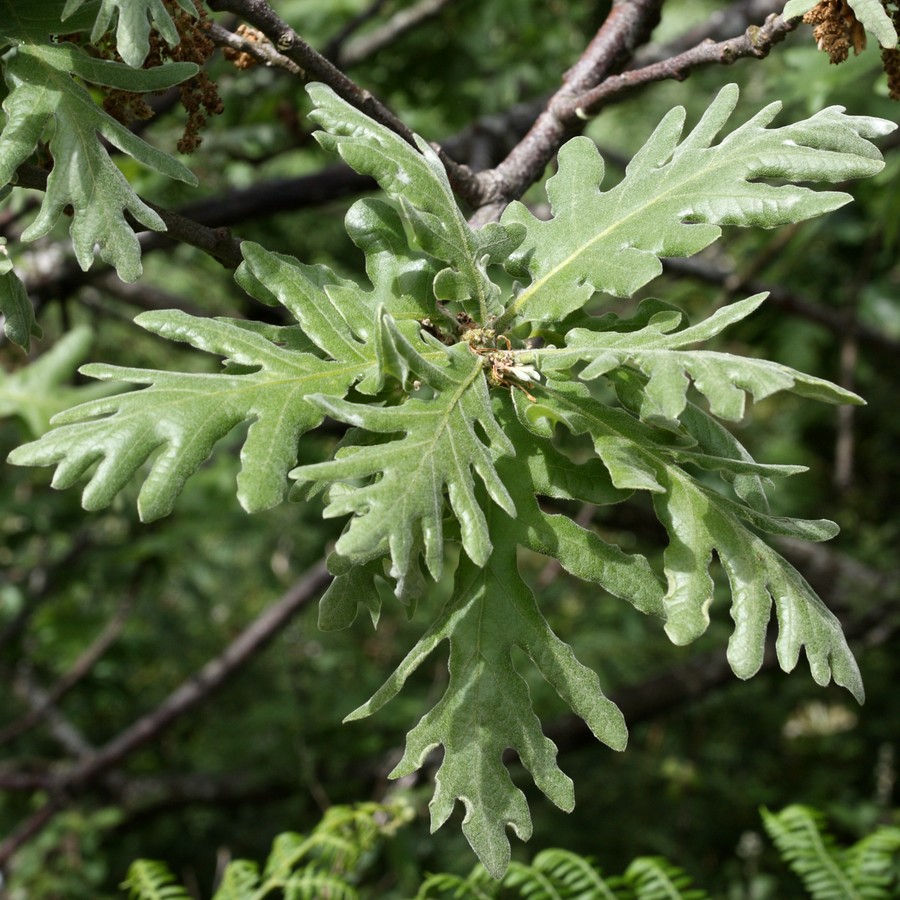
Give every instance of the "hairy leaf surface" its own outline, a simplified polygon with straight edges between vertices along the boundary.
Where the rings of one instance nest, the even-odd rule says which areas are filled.
[[[879,119],[846,116],[840,107],[829,108],[804,121],[774,129],[766,128],[780,110],[780,103],[772,103],[715,145],[711,143],[730,117],[738,98],[738,88],[734,85],[724,88],[693,130],[681,141],[686,112],[681,107],[671,110],[627,167],[624,180],[606,192],[600,190],[605,165],[594,144],[584,136],[570,140],[559,152],[559,171],[546,184],[554,218],[540,222],[519,201],[509,205],[500,222],[525,227],[527,235],[509,260],[514,272],[529,276],[532,282],[521,289],[499,320],[501,328],[520,320],[540,322],[555,321],[582,306],[596,291],[627,298],[662,271],[661,257],[686,257],[698,252],[720,237],[721,225],[754,225],[773,227],[819,215],[844,205],[851,197],[841,192],[815,191],[789,183],[775,186],[752,179],[775,178],[791,182],[847,179],[873,175],[884,166],[878,150],[865,139],[885,135],[896,126]]]
[[[440,616],[374,697],[347,717],[351,721],[375,712],[397,694],[408,677],[444,639],[450,640],[450,680],[444,696],[407,736],[406,752],[391,777],[403,777],[421,766],[428,751],[441,744],[445,757],[436,778],[436,793],[430,805],[433,831],[448,819],[458,798],[467,807],[463,829],[487,870],[499,878],[509,862],[508,825],[523,840],[531,835],[531,822],[524,794],[514,786],[501,758],[507,747],[514,748],[542,791],[561,809],[571,809],[575,802],[572,784],[556,765],[556,747],[542,732],[532,708],[527,685],[516,670],[511,656],[514,646],[522,649],[567,703],[585,720],[597,738],[616,749],[624,749],[627,731],[620,712],[602,693],[597,675],[576,660],[570,648],[552,633],[516,568],[515,544],[504,537],[504,528],[496,528],[494,550],[486,567],[464,560],[455,575],[455,593]],[[495,506],[489,514],[504,516]]]
[[[55,126],[48,145],[56,163],[48,176],[47,188],[38,217],[23,233],[23,240],[34,240],[48,233],[68,205],[72,207],[71,231],[77,262],[86,271],[93,262],[95,244],[99,244],[101,257],[115,266],[121,279],[134,282],[141,274],[140,247],[131,226],[126,222],[126,212],[147,228],[164,232],[165,226],[158,214],[139,198],[103,147],[101,137],[139,162],[172,178],[196,185],[196,179],[186,167],[171,156],[147,144],[97,106],[87,90],[72,78],[73,73],[91,82],[139,92],[165,89],[196,73],[197,67],[189,63],[171,64],[151,70],[136,70],[120,64],[94,59],[73,45],[23,44],[3,63],[9,92],[2,106],[8,117],[0,138],[0,185],[14,181],[16,169],[32,155],[51,120]]]
[[[295,470],[290,475],[302,482],[323,480],[330,482],[364,479],[362,486],[345,486],[333,495],[325,514],[335,516],[357,513],[336,545],[336,553],[351,564],[366,561],[390,549],[393,577],[405,578],[411,564],[417,535],[421,531],[428,570],[436,580],[441,575],[443,563],[443,495],[446,487],[453,512],[460,525],[464,550],[477,565],[484,566],[492,554],[487,520],[475,495],[472,472],[477,472],[494,502],[513,515],[516,507],[495,468],[496,456],[514,454],[516,450],[494,419],[480,359],[463,344],[448,352],[440,344],[438,365],[426,360],[382,315],[379,320],[381,338],[378,345],[390,369],[404,382],[413,374],[434,392],[427,400],[413,397],[399,406],[379,407],[324,397],[310,397],[324,412],[355,427],[379,434],[403,433],[400,439],[364,447],[346,446],[340,459]],[[478,435],[479,425],[488,441]],[[367,481],[380,472],[380,479]]]
[[[809,540],[828,540],[838,532],[832,522],[777,518],[731,500],[701,485],[677,464],[680,450],[636,443],[623,427],[624,420],[606,415],[581,386],[559,382],[547,386],[556,396],[556,409],[568,411],[561,417],[572,431],[590,433],[597,452],[617,487],[650,491],[658,518],[669,534],[670,542],[664,557],[668,588],[664,601],[667,634],[677,645],[691,642],[704,633],[709,623],[708,611],[713,599],[713,582],[708,570],[715,551],[728,577],[732,595],[732,616],[736,628],[729,643],[728,660],[735,674],[746,679],[757,672],[762,663],[766,630],[774,603],[779,627],[777,646],[779,662],[787,672],[793,669],[804,646],[813,677],[821,685],[833,678],[862,701],[864,694],[860,673],[837,620],[797,572],[748,528]]]
[[[435,287],[437,299],[459,302],[471,316],[481,322],[500,312],[500,289],[490,280],[486,265],[503,261],[524,236],[524,229],[516,224],[509,227],[493,224],[476,231],[469,227],[456,202],[445,169],[429,144],[417,136],[415,148],[387,128],[375,122],[337,96],[329,87],[312,83],[307,90],[316,107],[311,116],[324,130],[314,135],[322,146],[338,153],[356,171],[374,177],[388,196],[401,204],[417,240],[425,252],[448,265],[439,274]]]
[[[145,522],[169,513],[186,480],[209,455],[217,442],[242,422],[251,421],[242,453],[242,468],[238,480],[238,498],[249,512],[278,504],[286,489],[286,473],[296,461],[299,436],[321,423],[324,413],[310,396],[341,395],[377,363],[373,353],[357,339],[357,332],[371,326],[361,307],[350,323],[335,311],[322,284],[340,281],[323,267],[306,267],[245,243],[244,255],[254,275],[272,282],[279,298],[296,316],[304,333],[327,358],[276,344],[266,336],[227,320],[205,320],[176,311],[141,314],[136,321],[147,330],[222,356],[243,370],[236,374],[204,374],[132,369],[101,365],[87,366],[82,371],[95,378],[150,385],[147,389],[80,405],[53,420],[59,427],[36,442],[17,449],[9,459],[17,464],[58,466],[53,485],[67,488],[83,477],[98,460],[83,495],[86,509],[106,507],[149,458],[155,458],[140,493],[139,508]]]
[[[588,361],[578,376],[587,382],[621,366],[632,365],[646,375],[641,417],[677,420],[686,407],[689,382],[708,399],[712,413],[721,418],[736,421],[744,417],[746,392],[759,401],[779,391],[789,391],[808,398],[831,403],[863,403],[858,396],[831,383],[770,361],[738,357],[732,354],[685,348],[710,339],[756,310],[767,295],[760,294],[722,308],[700,324],[670,334],[677,323],[669,315],[652,317],[646,326],[637,331],[619,332],[572,329],[566,336],[566,349],[535,351],[534,359],[542,370],[569,369],[576,361]]]
[[[281,501],[290,475],[297,499],[324,492],[327,516],[348,517],[328,566],[337,577],[322,599],[319,622],[326,628],[347,627],[362,604],[377,625],[387,584],[408,613],[430,616],[424,635],[372,698],[348,717],[356,719],[382,708],[445,639],[449,644],[449,682],[445,694],[411,731],[395,776],[411,773],[437,745],[445,750],[431,807],[433,828],[445,822],[459,799],[467,809],[463,829],[488,870],[499,877],[509,862],[508,826],[523,838],[532,830],[527,804],[502,761],[513,747],[541,790],[561,808],[571,808],[574,793],[533,710],[527,684],[512,662],[522,652],[602,742],[621,750],[626,726],[592,671],[552,632],[517,565],[519,547],[557,559],[564,571],[661,620],[674,643],[688,643],[707,630],[715,555],[729,582],[734,628],[727,655],[735,674],[746,679],[761,666],[767,625],[775,611],[778,661],[790,671],[804,648],[816,682],[834,680],[862,699],[862,683],[838,623],[795,569],[769,547],[760,533],[823,541],[837,533],[833,522],[772,516],[765,496],[774,479],[803,471],[803,467],[758,463],[718,419],[740,419],[747,403],[783,391],[826,402],[860,402],[852,393],[779,364],[696,348],[759,307],[761,295],[727,306],[692,327],[677,308],[646,300],[631,319],[581,309],[598,290],[627,297],[660,271],[659,257],[694,254],[717,237],[722,224],[774,226],[837,208],[847,196],[799,187],[793,182],[859,177],[879,171],[882,158],[867,139],[889,132],[891,124],[827,110],[803,122],[770,130],[776,103],[713,145],[735,106],[737,88],[726,88],[683,141],[683,110],[668,115],[613,189],[601,193],[602,161],[591,143],[579,137],[565,145],[548,189],[555,218],[543,223],[515,204],[500,224],[475,231],[464,221],[436,153],[420,138],[413,146],[318,85],[311,85],[320,142],[379,183],[388,199],[355,202],[346,218],[347,232],[366,258],[367,285],[245,242],[237,281],[256,299],[289,310],[296,325],[201,319],[173,311],[144,314],[137,321],[152,332],[225,358],[221,372],[200,374],[89,366],[86,374],[148,386],[144,390],[86,403],[55,418],[59,427],[10,456],[16,464],[57,465],[54,484],[63,488],[86,476],[85,507],[105,506],[133,476],[144,479],[138,506],[144,519],[166,514],[187,479],[229,431],[247,422],[237,496],[249,511]],[[608,505],[622,502],[645,490],[668,537],[661,579],[644,556],[623,552],[571,518],[572,502]],[[300,437],[328,416],[348,427],[330,460],[295,468]],[[458,544],[461,548],[449,602],[429,612],[430,582],[441,577]],[[10,119],[9,146],[34,146],[21,114]],[[650,892],[664,889],[665,869],[648,864],[642,874]],[[492,277],[501,265],[524,282],[502,291]],[[550,338],[540,350],[525,344],[529,321]],[[15,64],[62,71],[26,49]],[[117,78],[118,68],[90,75]]]

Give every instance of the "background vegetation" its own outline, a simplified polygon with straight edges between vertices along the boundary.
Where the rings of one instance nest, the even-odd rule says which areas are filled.
[[[415,818],[379,848],[363,887],[376,897],[413,895],[427,871],[469,872],[472,855],[456,827],[429,836],[424,808],[431,791],[426,777],[387,781],[410,721],[444,688],[447,669],[435,661],[415,675],[412,688],[374,718],[343,726],[340,718],[369,697],[421,628],[400,618],[323,634],[316,630],[315,602],[327,582],[319,562],[340,526],[322,519],[316,502],[286,505],[248,519],[234,498],[237,453],[220,453],[188,484],[171,517],[148,526],[137,522],[133,487],[101,514],[83,512],[77,492],[51,492],[49,472],[4,467],[0,495],[0,744],[0,849],[9,897],[111,898],[135,857],[164,858],[196,896],[206,896],[231,857],[263,859],[279,831],[309,831],[335,803],[404,798]],[[821,808],[846,843],[896,819],[898,565],[900,330],[900,143],[895,135],[880,144],[888,164],[880,176],[848,186],[856,201],[827,217],[778,231],[733,230],[707,255],[671,263],[652,291],[700,315],[731,297],[772,290],[764,310],[728,332],[722,348],[776,360],[847,386],[868,399],[865,408],[833,408],[780,395],[757,406],[740,436],[758,460],[808,464],[811,472],[784,483],[772,497],[777,514],[834,518],[843,533],[828,545],[781,545],[842,621],[861,666],[869,698],[861,709],[838,688],[819,689],[803,671],[789,678],[772,665],[749,683],[736,682],[724,662],[725,616],[691,649],[674,648],[658,629],[537,557],[523,562],[552,626],[608,684],[632,727],[629,750],[617,755],[596,743],[538,680],[531,689],[576,788],[577,810],[566,816],[529,790],[536,831],[521,860],[552,846],[592,855],[604,871],[622,872],[635,856],[664,854],[721,897],[804,896],[763,835],[758,808],[802,803]],[[514,145],[611,11],[604,2],[284,0],[277,14],[419,132],[474,169],[494,165]],[[189,164],[201,187],[175,184],[123,160],[121,165],[140,195],[202,224],[359,276],[362,260],[340,225],[350,203],[373,186],[333,162],[311,138],[301,78],[278,65],[243,68],[216,50],[206,68],[222,100],[221,114],[209,115]],[[99,262],[85,274],[75,264],[64,228],[13,252],[45,333],[27,354],[7,341],[0,346],[1,455],[46,428],[49,415],[96,389],[74,369],[88,360],[183,370],[205,362],[130,325],[137,311],[175,307],[204,315],[278,316],[245,296],[221,262],[188,244],[143,235],[143,278],[127,285]],[[838,103],[852,113],[895,118],[876,42],[842,66],[833,66],[801,25],[762,60],[696,67],[687,83],[670,79],[617,91],[586,131],[618,172],[667,109],[681,103],[694,122],[720,85],[740,82],[744,111],[783,99],[786,122]],[[733,38],[781,9],[779,3],[666,0],[660,23],[629,63],[632,71],[712,39]],[[589,508],[576,513],[624,548],[659,555],[665,540],[650,512],[638,502],[597,517]],[[176,92],[151,98],[157,117],[132,125],[169,150],[186,125]],[[0,214],[11,247],[33,216],[35,199],[17,191]],[[220,12],[211,36],[222,45],[241,20]],[[74,762],[82,774],[59,790],[54,775]],[[395,27],[412,10],[429,13],[405,31]]]

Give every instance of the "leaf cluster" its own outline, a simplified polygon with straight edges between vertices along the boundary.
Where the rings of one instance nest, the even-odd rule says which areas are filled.
[[[850,198],[840,192],[812,190],[796,182],[865,177],[883,166],[871,139],[890,132],[891,124],[830,108],[802,122],[769,128],[780,106],[772,104],[719,140],[738,100],[735,86],[724,89],[686,137],[682,109],[667,114],[615,186],[602,191],[604,163],[591,141],[577,137],[561,148],[558,171],[547,184],[553,218],[542,222],[518,202],[498,222],[475,230],[464,219],[436,153],[421,138],[408,144],[318,84],[309,86],[320,143],[378,182],[386,198],[357,201],[346,216],[347,232],[365,256],[369,286],[245,242],[238,281],[251,296],[287,309],[297,324],[278,327],[244,320],[202,319],[176,311],[145,313],[136,321],[147,330],[224,358],[222,372],[207,375],[93,365],[81,370],[95,378],[145,385],[145,390],[90,401],[55,417],[56,429],[10,455],[16,464],[55,465],[54,486],[69,487],[85,477],[84,507],[102,509],[137,475],[143,481],[137,506],[146,521],[168,514],[183,486],[227,433],[246,422],[237,497],[248,512],[269,508],[285,498],[325,497],[325,517],[350,517],[328,563],[335,579],[321,602],[321,623],[330,629],[351,624],[361,602],[377,624],[383,583],[412,614],[459,549],[450,598],[384,685],[347,718],[362,718],[385,706],[444,641],[449,643],[449,680],[445,694],[412,730],[394,778],[414,772],[437,745],[445,749],[431,806],[433,829],[447,821],[458,799],[466,809],[463,831],[491,875],[501,877],[510,861],[507,827],[526,840],[532,829],[527,803],[502,761],[513,748],[540,788],[562,810],[574,806],[573,782],[556,765],[556,747],[544,734],[514,657],[521,652],[605,745],[623,750],[628,733],[620,711],[602,692],[599,678],[554,634],[517,566],[520,546],[555,559],[571,574],[665,622],[666,633],[678,645],[697,639],[708,627],[714,555],[728,578],[734,624],[727,657],[738,677],[752,677],[762,663],[766,631],[774,609],[779,662],[789,672],[804,649],[815,681],[843,685],[862,701],[862,681],[839,624],[799,573],[765,542],[759,532],[818,541],[836,534],[834,523],[777,517],[768,510],[766,488],[803,468],[758,463],[722,422],[742,418],[746,404],[782,391],[830,403],[862,402],[851,392],[776,363],[695,348],[751,314],[765,298],[751,296],[692,326],[680,310],[651,298],[625,318],[614,298],[630,297],[660,272],[660,258],[695,254],[717,239],[724,225],[773,227],[835,210]],[[645,490],[668,537],[662,580],[643,555],[627,553],[565,514],[567,502],[614,505]],[[328,416],[347,427],[332,459],[296,467],[298,442]],[[566,436],[582,436],[594,450],[586,461],[566,453]],[[598,316],[594,305],[605,295],[608,312]]]
[[[160,214],[138,196],[110,155],[109,145],[147,167],[176,180],[196,185],[197,179],[181,161],[141,139],[97,104],[90,92],[98,86],[136,93],[163,91],[197,74],[197,65],[174,61],[148,69],[140,68],[148,52],[151,20],[171,46],[179,41],[178,33],[161,0],[104,0],[100,3],[81,0],[36,0],[27,4],[0,2],[0,42],[9,48],[0,63],[6,87],[3,109],[7,118],[0,134],[0,190],[7,192],[18,183],[20,166],[31,165],[47,177],[38,217],[23,231],[22,240],[34,241],[48,234],[64,214],[71,217],[69,228],[78,264],[86,271],[92,264],[96,246],[103,260],[115,266],[119,278],[132,283],[142,275],[140,247],[133,229],[135,225],[157,231],[167,230]],[[0,271],[0,311],[5,317],[6,336],[27,349],[30,337],[38,334],[28,298],[4,254]],[[114,16],[117,20],[116,44],[124,63],[99,58],[71,39],[48,41],[50,35],[77,39],[79,32],[91,27],[91,41],[105,34]],[[193,15],[197,12],[188,0],[179,0],[179,5]]]

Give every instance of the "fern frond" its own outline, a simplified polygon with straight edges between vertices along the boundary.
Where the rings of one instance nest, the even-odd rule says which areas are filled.
[[[502,886],[500,881],[492,877],[482,865],[477,865],[467,878],[448,873],[434,873],[426,876],[416,895],[416,900],[445,897],[454,900],[493,900],[501,895]]]
[[[246,860],[233,860],[226,867],[213,900],[252,900],[257,892],[260,885],[258,866],[253,862]]]
[[[900,862],[900,828],[893,826],[880,826],[875,831],[861,839],[847,849],[844,857],[845,869],[852,882],[859,887],[864,896],[875,898],[886,898],[895,896],[900,888],[900,872],[897,867]]]
[[[891,880],[892,857],[900,850],[900,829],[885,829],[881,836],[876,832],[849,850],[840,849],[826,828],[824,815],[817,810],[799,805],[792,805],[775,814],[764,808],[760,811],[764,825],[782,857],[800,878],[813,900],[882,900],[892,895],[887,890]]]
[[[605,879],[588,859],[572,852],[558,849],[551,849],[540,852],[530,864],[512,862],[502,881],[503,887],[515,890],[514,896],[535,900],[628,900],[623,893],[624,887],[622,878]]]
[[[683,870],[661,857],[639,857],[631,863],[625,873],[625,881],[635,892],[635,900],[710,900],[709,894],[703,890],[692,887],[691,879]]]
[[[128,900],[190,900],[190,896],[185,888],[178,884],[175,877],[163,862],[150,860],[136,860],[129,868],[125,881],[119,886],[128,892]]]
[[[591,860],[571,851],[556,848],[544,850],[537,854],[532,863],[533,868],[546,874],[563,897],[573,900],[627,900],[625,893],[627,889],[623,879],[617,876],[604,877],[601,871],[592,864]]]

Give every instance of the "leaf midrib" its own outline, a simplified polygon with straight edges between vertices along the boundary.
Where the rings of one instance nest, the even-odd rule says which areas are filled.
[[[576,250],[523,290],[497,321],[506,324],[519,314],[524,306],[539,293],[546,284],[586,251],[622,227],[637,216],[644,214],[655,205],[669,201],[677,191],[683,191],[688,186],[706,176],[717,168],[714,157],[713,164],[699,170],[691,170],[692,174],[686,179],[678,182],[662,194],[654,194],[650,201],[639,206],[579,246]],[[656,170],[677,166],[691,160],[689,155],[677,156],[677,147],[671,160]],[[630,187],[638,186],[636,181],[633,185],[627,185],[627,175],[625,180],[601,195],[601,202],[613,197],[617,190],[624,190],[623,185]],[[719,168],[725,168],[732,160],[731,155],[726,154]],[[699,224],[716,224],[713,222],[686,223],[679,218],[678,225]],[[644,183],[647,179],[647,173],[635,177]],[[718,144],[715,149],[720,149],[726,145]],[[741,151],[749,153],[746,145]],[[701,152],[694,148],[690,153]],[[702,195],[702,191],[690,196]],[[639,249],[629,245],[628,249]],[[644,251],[655,255],[654,251]]]

